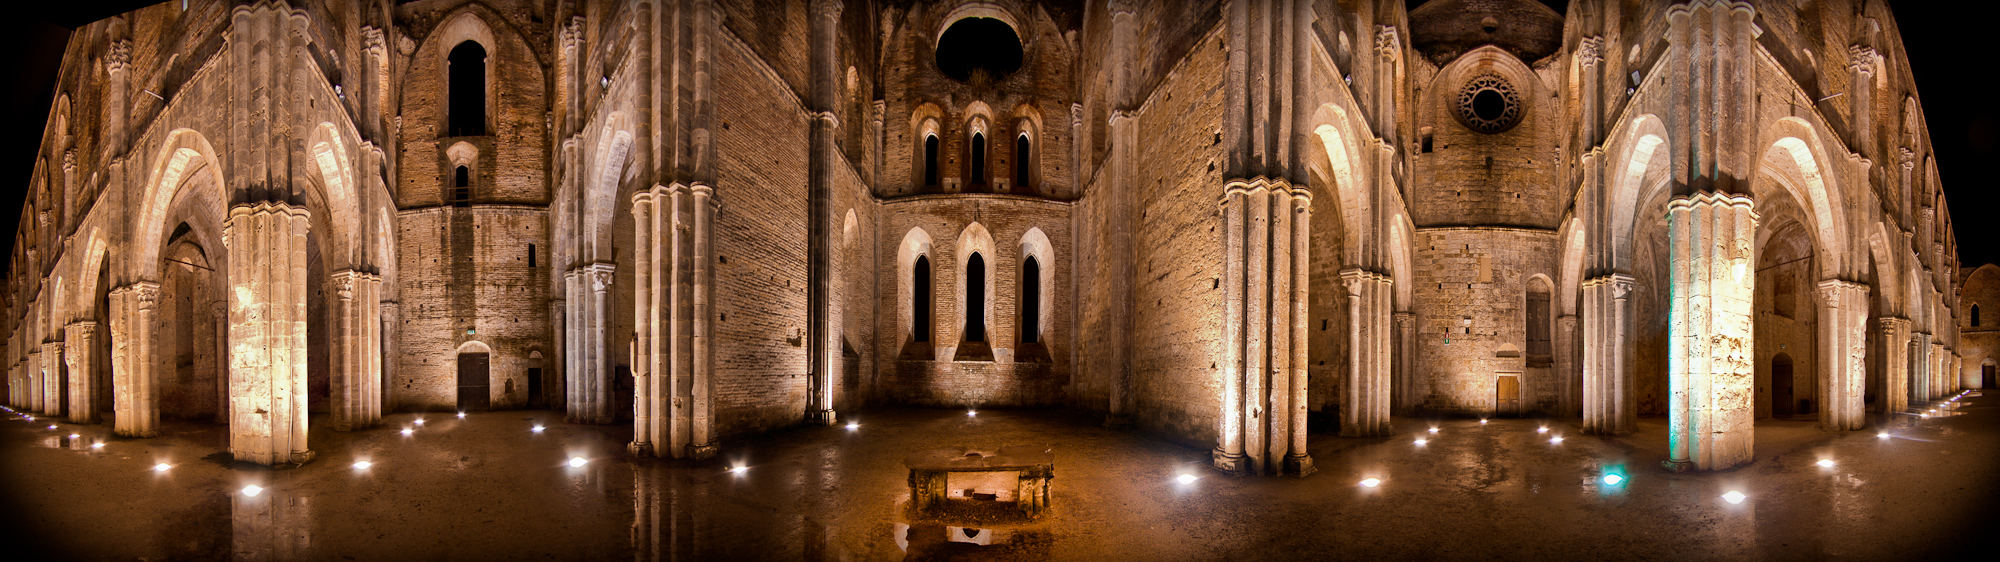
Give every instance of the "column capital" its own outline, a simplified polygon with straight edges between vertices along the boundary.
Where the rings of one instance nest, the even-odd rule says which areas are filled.
[[[1135,16],[1139,6],[1138,0],[1107,0],[1106,4],[1107,10],[1112,17],[1125,16]]]
[[[1375,47],[1378,57],[1385,59],[1394,59],[1400,54],[1401,46],[1398,28],[1392,25],[1382,25],[1377,27],[1375,38]]]
[[[615,277],[615,264],[604,262],[597,262],[579,268],[580,274],[585,276],[593,292],[603,293],[613,284]]]
[[[123,72],[129,69],[131,53],[131,44],[129,40],[120,39],[111,41],[107,46],[104,59],[108,72],[117,73]]]
[[[65,150],[62,156],[62,162],[61,164],[63,171],[67,173],[74,172],[76,167],[76,152],[74,148],[70,148]]]
[[[824,19],[828,19],[838,22],[844,10],[844,3],[840,0],[818,0],[813,3],[812,8],[815,16]]]
[[[1392,319],[1395,325],[1399,329],[1407,329],[1413,327],[1415,323],[1415,313],[1408,311],[1397,311],[1392,314]]]
[[[559,39],[561,47],[566,50],[573,50],[578,48],[583,37],[584,27],[584,16],[573,16],[563,24],[559,32]]]
[[[353,301],[356,279],[359,273],[351,269],[346,269],[334,273],[329,277],[334,285],[335,291],[341,301]]]
[[[1580,64],[1585,68],[1596,67],[1602,60],[1603,37],[1595,35],[1581,38],[1578,45],[1576,56]]]
[[[1876,50],[1870,46],[1861,44],[1850,45],[1848,53],[1848,69],[1855,74],[1865,77],[1872,77],[1876,73],[1878,56]]]
[[[1893,332],[1899,329],[1907,329],[1911,322],[1909,319],[1898,317],[1882,317],[1877,319],[1879,325],[1884,331]]]
[[[1849,295],[1865,297],[1870,289],[1868,285],[1856,282],[1838,279],[1828,279],[1818,283],[1816,287],[1816,295],[1822,306],[1829,308],[1840,308],[1842,300]]]

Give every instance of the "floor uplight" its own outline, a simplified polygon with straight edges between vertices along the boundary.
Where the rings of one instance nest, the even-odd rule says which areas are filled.
[[[744,465],[735,465],[729,471],[734,475],[739,477],[747,474],[748,467]]]
[[[1877,434],[1878,439],[1888,439],[1892,436],[1887,431],[1882,431]]]
[[[846,430],[850,431],[854,431],[858,430],[859,424],[855,422],[850,422],[845,425]]]
[[[80,434],[74,433],[68,435],[68,438],[73,440],[76,439],[80,438]]]
[[[105,444],[101,442],[94,442],[91,446],[92,449],[102,449]]]
[[[1488,419],[1483,418],[1479,420],[1480,424],[1484,425],[1488,423]]]
[[[173,467],[170,464],[162,462],[157,464],[153,466],[152,470],[158,473],[163,473],[168,471]]]
[[[582,457],[579,456],[575,457],[571,457],[568,461],[568,465],[573,468],[583,467],[589,461]]]
[[[1601,480],[1605,485],[1614,486],[1618,485],[1626,479],[1622,476],[1615,473],[1607,473],[1602,476]]]
[[[414,431],[412,428],[403,428],[400,432],[402,435],[407,436],[413,435]]]
[[[1552,444],[1558,444],[1562,443],[1564,439],[1562,436],[1558,435],[1559,436],[1554,436],[1550,438],[1549,442]]]
[[[969,417],[976,417],[977,413],[976,410],[970,410],[969,408],[966,415]]]
[[[1721,496],[1724,500],[1731,504],[1740,504],[1748,497],[1739,491],[1731,490]]]
[[[1380,486],[1381,480],[1374,477],[1369,477],[1362,480],[1358,483],[1363,487],[1372,488]]]
[[[1192,474],[1186,474],[1184,473],[1177,476],[1176,479],[1177,483],[1184,485],[1189,485],[1194,483],[1199,478]]]
[[[1542,426],[1537,429],[1538,433],[1547,433],[1550,429],[1546,426]]]
[[[1419,446],[1423,446],[1427,444],[1427,439],[1419,438],[1414,441],[1415,445]]]
[[[1428,427],[1428,432],[1432,434],[1436,434],[1439,433],[1439,428],[1434,426],[1429,428]]]
[[[425,420],[421,418],[417,418],[419,419],[414,420],[414,424],[421,427],[425,424]]]
[[[1820,467],[1825,468],[1830,468],[1835,466],[1835,462],[1831,459],[1819,459],[1815,464]]]
[[[252,484],[244,487],[241,491],[246,497],[255,497],[261,494],[263,490],[260,486]]]
[[[47,429],[52,430],[57,430],[59,426],[52,424],[48,426],[47,425]]]
[[[458,412],[456,417],[463,420],[466,416],[465,412]]]
[[[372,462],[367,460],[359,460],[352,464],[353,468],[357,470],[366,470],[372,467]]]
[[[535,424],[530,430],[535,433],[540,433],[545,430],[545,426],[539,424]]]

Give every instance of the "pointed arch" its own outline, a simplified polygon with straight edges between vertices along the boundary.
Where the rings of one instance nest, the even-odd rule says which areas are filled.
[[[933,239],[922,227],[912,227],[898,244],[896,264],[898,329],[903,333],[903,342],[927,342],[932,340],[935,329],[927,320],[924,326],[916,326],[917,315],[923,315],[928,321],[934,306],[934,290],[929,287],[918,287],[918,281],[935,286],[932,270]],[[923,278],[918,280],[917,271],[919,265],[923,265]],[[918,302],[920,296],[930,297]],[[932,295],[918,295],[921,291]]]
[[[969,322],[980,320],[985,333],[992,333],[994,294],[994,264],[998,256],[991,232],[982,224],[976,221],[966,224],[954,245],[954,251],[957,262],[954,268],[958,274],[958,282],[953,284],[954,303],[958,303],[957,325],[966,328],[975,328]],[[983,291],[971,291],[975,282]],[[964,342],[967,335],[963,329],[959,339]],[[968,301],[969,296],[978,296],[977,302]],[[975,265],[979,265],[979,271],[971,271]],[[977,278],[970,278],[966,276],[977,273]],[[982,258],[975,263],[974,257]]]
[[[1320,169],[1333,185],[1320,190],[1320,196],[1333,195],[1339,207],[1338,217],[1328,217],[1339,221],[1344,240],[1340,256],[1315,256],[1315,259],[1337,259],[1340,264],[1351,266],[1361,263],[1361,250],[1371,244],[1371,237],[1365,236],[1366,217],[1372,216],[1372,204],[1364,188],[1360,163],[1366,161],[1359,155],[1359,148],[1351,138],[1351,131],[1357,130],[1345,111],[1330,102],[1319,107],[1312,118],[1314,136],[1319,141],[1321,150],[1314,154],[1309,165]]]
[[[1022,237],[1020,245],[1021,258],[1020,285],[1022,293],[1016,296],[1021,305],[1023,319],[1017,323],[1021,341],[1048,342],[1051,331],[1049,324],[1054,315],[1054,273],[1058,263],[1055,259],[1055,252],[1049,237],[1038,227],[1031,227]],[[1033,260],[1033,286],[1029,284],[1029,262]],[[1034,315],[1031,324],[1027,315],[1031,308]]]
[[[1847,221],[1841,210],[1846,208],[1836,181],[1837,175],[1826,167],[1832,163],[1817,140],[1817,131],[1804,120],[1796,117],[1784,117],[1767,128],[1758,167],[1758,179],[1751,182],[1754,196],[1761,198],[1773,196],[1781,192],[1792,196],[1807,215],[1808,229],[1815,244],[1821,278],[1835,278],[1848,272]],[[1763,177],[1775,180],[1776,190]]]
[[[220,164],[215,151],[204,135],[191,129],[182,128],[168,133],[165,141],[153,160],[149,179],[141,193],[139,213],[134,222],[130,260],[125,282],[159,279],[159,260],[165,236],[170,225],[166,224],[168,210],[184,190],[198,190],[190,194],[207,197],[209,210],[219,225],[221,217],[226,216],[228,199],[223,192],[225,184]]]
[[[582,254],[590,261],[606,261],[611,260],[614,214],[634,139],[627,114],[619,112],[608,117],[602,126],[587,175],[582,229],[584,246]]]
[[[309,175],[317,181],[308,183],[308,189],[318,189],[317,197],[325,202],[329,230],[322,231],[330,245],[332,253],[326,256],[329,270],[337,270],[358,263],[362,257],[359,250],[359,229],[362,223],[360,195],[348,144],[332,123],[321,122],[314,130],[308,144]]]
[[[1615,271],[1633,272],[1635,225],[1642,208],[1660,192],[1668,188],[1671,166],[1669,151],[1663,148],[1671,146],[1664,121],[1654,114],[1644,114],[1628,123],[1624,140],[1615,152],[1618,156],[1607,171],[1611,176],[1609,203],[1605,210],[1608,220],[1611,266]]]

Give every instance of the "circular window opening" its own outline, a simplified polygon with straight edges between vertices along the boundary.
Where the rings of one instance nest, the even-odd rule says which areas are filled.
[[[1511,84],[1497,75],[1487,74],[1474,77],[1461,90],[1457,97],[1455,114],[1459,121],[1468,128],[1478,132],[1491,134],[1505,131],[1518,124],[1522,113],[1518,95]]]
[[[1503,96],[1494,90],[1482,90],[1473,97],[1473,114],[1482,120],[1495,121],[1501,118],[1506,108],[1506,102]]]
[[[970,81],[974,75],[983,75],[989,79],[997,80],[1017,71],[1022,64],[1023,50],[1021,42],[1012,27],[998,19],[982,17],[969,17],[956,22],[947,28],[940,37],[935,53],[937,65],[942,72],[955,80]]]

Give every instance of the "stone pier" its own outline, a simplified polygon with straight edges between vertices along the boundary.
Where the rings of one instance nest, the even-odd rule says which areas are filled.
[[[1630,295],[1636,284],[1632,276],[1613,274],[1585,281],[1582,285],[1584,344],[1582,420],[1584,432],[1598,434],[1620,434],[1632,431],[1636,422],[1636,412],[1632,378],[1628,368],[1630,332]]]
[[[157,282],[141,281],[110,291],[112,349],[114,429],[118,435],[130,437],[149,437],[157,434],[159,417],[155,384],[154,330],[160,286]]]
[[[1817,293],[1820,367],[1829,373],[1826,384],[1820,385],[1818,400],[1824,405],[1819,424],[1822,429],[1840,431],[1861,429],[1866,422],[1865,396],[1867,375],[1866,346],[1865,332],[1869,310],[1869,286],[1839,279],[1820,282]]]
[[[331,313],[334,332],[329,340],[335,349],[332,355],[333,373],[331,384],[333,429],[341,431],[370,427],[380,422],[382,411],[381,310],[380,306],[381,278],[373,274],[349,269],[334,273],[331,277],[332,289],[336,296]]]
[[[635,380],[634,439],[629,448],[635,454],[672,458],[705,458],[713,454],[712,399],[709,389],[713,367],[711,306],[714,283],[713,222],[718,207],[708,186],[676,184],[638,192],[633,196],[635,263],[633,371]]]
[[[1669,350],[1669,468],[1676,470],[1718,470],[1737,466],[1752,460],[1754,411],[1752,326],[1754,277],[1752,265],[1757,216],[1749,196],[1710,192],[1677,198],[1669,204],[1670,255]]]
[[[1292,473],[1306,476],[1315,470],[1306,449],[1307,421],[1307,351],[1306,347],[1311,193],[1281,180],[1260,179],[1230,181],[1221,200],[1226,251],[1224,281],[1224,388],[1218,445],[1212,454],[1214,467],[1226,472],[1254,474]],[[1383,386],[1377,400],[1384,422],[1387,418],[1387,388]],[[1388,370],[1382,368],[1375,378],[1377,384],[1387,384]],[[1385,331],[1379,341],[1385,352],[1388,341]]]
[[[282,202],[266,202],[232,207],[222,235],[229,255],[229,368],[230,452],[235,460],[267,465],[301,464],[314,457],[307,443],[308,404],[307,371],[307,233],[310,223],[307,210]]]

